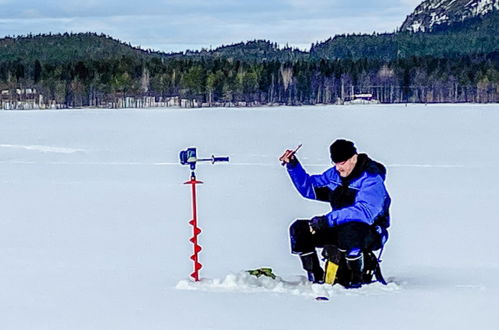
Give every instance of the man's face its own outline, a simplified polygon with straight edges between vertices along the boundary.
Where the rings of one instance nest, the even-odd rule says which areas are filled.
[[[334,164],[341,177],[348,177],[352,172],[357,162],[358,155],[356,154],[349,159],[345,161],[336,163]]]

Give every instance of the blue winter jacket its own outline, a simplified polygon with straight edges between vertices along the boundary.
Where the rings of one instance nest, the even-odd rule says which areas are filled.
[[[384,182],[386,171],[385,167],[381,164],[372,160],[366,154],[359,154],[357,164],[350,176],[346,178],[341,177],[335,167],[329,169],[319,175],[308,175],[298,161],[287,165],[287,169],[293,183],[301,195],[310,199],[330,202],[332,209],[331,213],[325,214],[331,227],[354,221],[368,224],[376,227],[376,231],[383,237],[382,242],[386,241],[387,237],[386,228],[390,226],[389,209],[391,199],[385,187]]]

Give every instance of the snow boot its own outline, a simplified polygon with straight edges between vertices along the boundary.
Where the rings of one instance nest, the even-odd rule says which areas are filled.
[[[350,282],[348,283],[347,288],[360,288],[364,281],[363,282],[364,261],[363,252],[359,249],[353,249],[347,252],[346,259],[346,263],[348,268],[351,272]]]
[[[303,266],[303,267],[307,272],[308,276],[308,280],[314,283],[318,283],[322,284],[324,281],[324,271],[321,266],[316,252],[303,253],[299,255]]]

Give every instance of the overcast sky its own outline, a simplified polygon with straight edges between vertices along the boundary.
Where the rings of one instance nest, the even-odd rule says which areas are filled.
[[[140,1],[116,0],[0,0],[0,36],[68,32],[91,32],[104,33],[133,45],[167,52],[215,47],[228,44],[256,39],[267,39],[282,45],[286,44],[308,50],[313,42],[322,41],[337,34],[352,33],[392,32],[400,26],[404,20],[422,0],[144,0]]]

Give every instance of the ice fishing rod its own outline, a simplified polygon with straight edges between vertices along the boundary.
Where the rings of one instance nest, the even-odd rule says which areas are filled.
[[[295,150],[287,150],[284,155],[283,155],[278,159],[281,161],[281,165],[283,166],[287,163],[283,160],[286,158],[288,158],[288,159],[294,155],[302,146],[302,144],[299,144]]]
[[[195,147],[192,147],[185,150],[181,151],[179,156],[181,165],[189,165],[191,172],[190,180],[183,184],[191,184],[192,208],[192,219],[188,222],[193,228],[193,235],[190,239],[190,241],[193,245],[193,254],[190,258],[194,263],[194,271],[190,275],[195,281],[199,281],[199,270],[203,267],[199,260],[198,254],[202,249],[198,242],[198,236],[201,232],[201,230],[198,226],[197,213],[196,185],[204,183],[202,181],[198,181],[195,174],[196,164],[199,162],[205,162],[210,161],[213,165],[217,162],[228,162],[230,157],[216,157],[212,155],[211,158],[197,158],[197,152]]]

